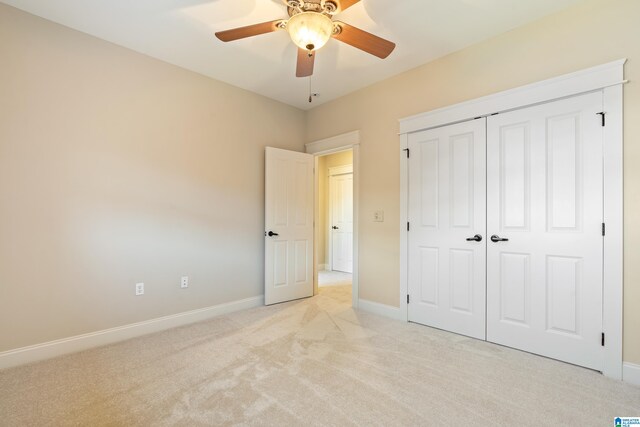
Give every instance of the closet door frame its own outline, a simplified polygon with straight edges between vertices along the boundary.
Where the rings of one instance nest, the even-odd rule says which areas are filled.
[[[623,340],[623,102],[624,66],[626,58],[609,63],[454,105],[409,117],[400,120],[400,311],[404,319],[408,321],[408,304],[407,300],[408,282],[408,185],[408,137],[410,133],[436,128],[476,118],[509,111],[595,91],[603,91],[604,132],[604,219],[606,226],[606,234],[604,239],[603,324],[605,338],[603,375],[621,381],[623,372],[622,348]]]

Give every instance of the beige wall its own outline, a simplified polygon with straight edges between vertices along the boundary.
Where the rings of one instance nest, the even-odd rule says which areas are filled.
[[[112,327],[263,294],[263,202],[264,145],[300,151],[304,150],[304,112],[49,22],[0,3],[0,351]],[[145,282],[146,295],[134,297],[134,283]],[[178,288],[181,275],[191,276],[188,290]]]
[[[335,167],[353,164],[353,151],[349,150],[317,158],[318,160],[318,166],[317,170],[318,176],[318,194],[319,224],[318,241],[316,246],[318,249],[318,264],[329,264],[329,236],[331,224],[328,223],[329,219],[329,169]]]
[[[640,26],[640,0],[598,0],[591,1],[468,48],[327,104],[317,107],[307,114],[307,140],[312,141],[355,130],[361,130],[360,233],[360,298],[395,306],[399,305],[399,180],[398,119],[415,114],[626,57],[626,77],[632,81],[625,88],[625,302],[624,360],[640,364],[640,264],[637,260],[640,247],[640,170],[636,165],[640,163]],[[384,224],[372,223],[372,212],[378,209],[386,212]]]

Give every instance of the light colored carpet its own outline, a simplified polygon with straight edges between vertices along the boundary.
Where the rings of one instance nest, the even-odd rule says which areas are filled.
[[[457,425],[486,426],[612,426],[614,416],[640,416],[640,389],[605,378],[598,373],[544,358],[414,324],[395,321],[350,309],[350,287],[322,287],[320,295],[306,300],[249,310],[129,341],[0,372],[0,426],[84,425],[89,426],[241,425],[308,426],[444,426]]]
[[[318,272],[318,287],[333,286],[344,286],[352,284],[352,274],[343,272],[335,271],[330,271],[322,270]]]

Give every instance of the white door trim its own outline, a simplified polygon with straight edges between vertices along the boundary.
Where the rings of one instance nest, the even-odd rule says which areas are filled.
[[[345,165],[341,166],[338,166],[329,168],[328,171],[328,175],[329,177],[333,176],[349,174],[353,173],[353,165]]]
[[[625,83],[624,76],[624,65],[627,59],[622,59],[594,67],[501,92],[412,116],[400,119],[400,134],[410,133],[431,128],[468,120],[483,116],[507,111],[576,95]]]
[[[353,262],[352,285],[352,306],[357,309],[359,298],[359,248],[358,244],[359,226],[359,183],[360,179],[359,172],[360,161],[359,157],[360,145],[360,130],[351,132],[324,139],[311,142],[306,144],[306,152],[315,156],[315,169],[317,172],[318,166],[318,157],[351,149],[353,150],[353,163],[352,167],[353,177]],[[318,290],[317,275],[317,251],[314,250],[314,294],[317,294]],[[319,211],[318,206],[315,206],[314,213],[314,223],[319,224]],[[318,174],[315,172],[314,194],[318,195]],[[315,230],[315,241],[318,242],[318,228],[314,226]],[[318,197],[313,197],[316,202]]]
[[[418,131],[451,124],[466,120],[520,108],[602,89],[604,96],[603,110],[606,114],[606,123],[604,135],[604,220],[606,224],[606,236],[604,240],[604,270],[603,331],[606,335],[604,375],[618,380],[622,379],[623,309],[623,91],[625,58],[609,63],[454,105],[406,118],[400,120],[400,299],[400,308],[403,318],[407,319],[408,309],[406,299],[408,284],[408,234],[407,230],[408,212],[408,164],[405,151],[408,147],[408,134]]]
[[[604,131],[604,220],[606,226],[606,233],[603,250],[604,256],[603,319],[603,331],[606,336],[604,374],[609,377],[622,380],[623,368],[623,271],[623,166],[623,84],[604,88],[603,110],[606,114],[606,125]]]

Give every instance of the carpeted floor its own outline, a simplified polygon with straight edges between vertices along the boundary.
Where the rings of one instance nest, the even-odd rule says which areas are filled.
[[[352,274],[343,272],[336,271],[332,271],[320,270],[318,273],[318,287],[335,286],[348,286],[352,285]]]
[[[350,309],[350,287],[323,287],[318,296],[305,300],[240,312],[180,328],[23,367],[0,371],[0,426],[84,425],[89,426],[241,425],[306,426],[452,426],[613,426],[614,416],[640,416],[640,389],[607,378],[588,370],[422,326],[399,322]]]

